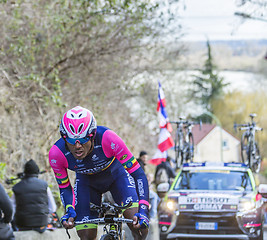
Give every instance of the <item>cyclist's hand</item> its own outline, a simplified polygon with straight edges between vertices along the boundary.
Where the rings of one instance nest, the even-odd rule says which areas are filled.
[[[148,217],[144,214],[140,213],[136,213],[134,216],[133,221],[134,219],[133,224],[134,228],[141,229],[145,229],[149,228],[149,221]]]
[[[74,206],[71,206],[67,207],[67,209],[66,214],[62,217],[60,221],[64,228],[69,229],[70,229],[74,227],[74,221],[76,217],[76,213],[73,207]]]

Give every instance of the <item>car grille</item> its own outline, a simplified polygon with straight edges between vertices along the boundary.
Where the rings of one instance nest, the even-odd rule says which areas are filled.
[[[235,213],[231,212],[224,212],[220,213],[216,212],[212,213],[213,212],[180,212],[180,213],[177,220],[177,224],[175,228],[172,232],[175,232],[191,234],[240,234],[242,233],[238,226],[238,224],[235,217]],[[218,229],[216,230],[196,230],[196,222],[217,222],[218,224]]]

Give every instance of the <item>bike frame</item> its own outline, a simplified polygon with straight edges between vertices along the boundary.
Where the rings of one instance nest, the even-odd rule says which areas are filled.
[[[247,127],[241,127],[240,130],[245,130],[245,131],[244,135],[248,137],[248,142],[249,146],[253,146],[254,147],[256,141],[255,140],[255,133],[256,131],[254,126],[251,126]]]

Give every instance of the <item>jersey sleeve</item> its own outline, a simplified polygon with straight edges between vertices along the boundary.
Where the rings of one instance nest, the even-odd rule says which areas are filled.
[[[49,162],[54,172],[56,180],[58,184],[60,191],[61,199],[63,204],[65,208],[69,205],[71,205],[75,208],[75,201],[74,192],[69,179],[67,170],[68,166],[68,163],[66,158],[59,148],[55,145],[50,149],[49,154]]]
[[[139,210],[142,209],[147,213],[149,206],[149,188],[147,179],[145,174],[138,162],[130,151],[127,147],[123,140],[114,132],[108,129],[104,134],[102,140],[103,151],[108,158],[113,156],[120,161],[120,162],[124,167],[131,175],[134,178],[139,199]]]

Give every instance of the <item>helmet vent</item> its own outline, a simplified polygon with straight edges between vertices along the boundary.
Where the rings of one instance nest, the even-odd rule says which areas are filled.
[[[71,114],[72,118],[74,118],[74,116],[75,115]]]
[[[79,118],[84,114],[81,114],[83,113],[79,114]]]
[[[69,124],[69,126],[73,134],[75,134],[75,130],[72,124]]]
[[[78,133],[80,133],[82,131],[84,124],[83,122],[82,125],[81,123],[78,129]]]

